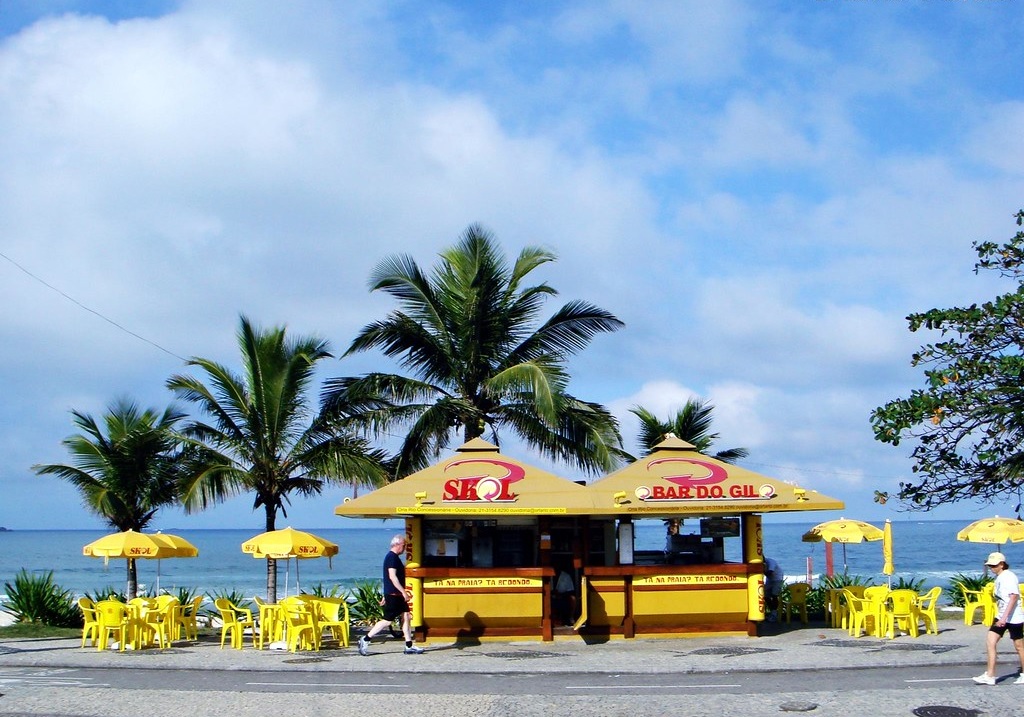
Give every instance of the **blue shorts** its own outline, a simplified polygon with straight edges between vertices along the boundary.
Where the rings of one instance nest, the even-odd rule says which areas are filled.
[[[1011,639],[1015,641],[1024,639],[1024,623],[1005,623],[1001,628],[994,623],[990,627],[990,631],[995,633],[1001,636],[1008,631]]]

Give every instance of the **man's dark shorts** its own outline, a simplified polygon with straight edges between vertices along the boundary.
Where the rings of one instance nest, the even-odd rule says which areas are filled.
[[[391,621],[410,611],[405,596],[396,594],[389,594],[384,595],[385,604],[384,602],[383,619]]]
[[[990,631],[995,633],[1002,637],[1008,630],[1011,640],[1015,641],[1024,639],[1024,623],[1006,623],[1001,628],[994,623],[990,628]]]

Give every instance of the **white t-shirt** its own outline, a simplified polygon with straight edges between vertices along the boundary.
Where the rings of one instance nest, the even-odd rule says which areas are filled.
[[[1024,622],[1024,611],[1021,604],[1019,581],[1015,573],[1008,569],[1004,569],[995,579],[994,596],[997,602],[996,620],[998,621],[1004,614],[1010,595],[1014,594],[1018,595],[1014,608],[1006,622],[1015,624]]]

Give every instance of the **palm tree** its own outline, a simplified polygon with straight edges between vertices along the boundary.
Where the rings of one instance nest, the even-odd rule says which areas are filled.
[[[649,410],[641,406],[636,406],[629,410],[638,417],[641,423],[638,440],[647,454],[670,433],[694,445],[699,452],[708,454],[713,444],[719,437],[717,433],[711,433],[714,406],[710,403],[697,399],[689,399],[681,410],[666,421],[661,421]],[[749,454],[746,448],[731,448],[714,454],[715,459],[730,462],[744,458]]]
[[[350,432],[343,425],[311,410],[306,392],[318,361],[331,356],[327,342],[311,336],[288,341],[284,326],[261,331],[242,316],[238,338],[244,372],[240,375],[210,359],[194,358],[187,363],[204,371],[208,383],[182,374],[170,377],[167,387],[187,401],[197,404],[212,422],[192,421],[183,432],[195,450],[182,485],[182,500],[186,511],[200,510],[240,493],[254,493],[254,510],[263,506],[267,532],[275,529],[278,510],[285,516],[290,494],[319,495],[327,483],[358,482],[375,487],[387,481],[387,473],[382,464],[384,455]],[[276,560],[267,559],[267,600],[276,603],[277,589]]]
[[[72,411],[73,421],[83,432],[64,439],[63,443],[72,457],[72,464],[38,464],[31,467],[39,475],[55,475],[73,484],[82,494],[85,506],[117,530],[142,532],[150,523],[159,508],[177,503],[178,457],[178,441],[174,434],[174,426],[186,415],[170,407],[159,413],[153,409],[141,411],[135,403],[122,397],[109,405],[101,425],[89,414]],[[127,559],[127,595],[133,599],[137,592],[137,571],[134,559]]]
[[[621,441],[616,420],[605,407],[569,395],[566,357],[585,348],[597,333],[615,331],[624,324],[609,312],[582,301],[568,302],[540,325],[538,317],[545,299],[558,293],[547,284],[523,285],[528,273],[556,258],[550,251],[531,247],[523,249],[510,267],[492,236],[478,225],[469,226],[455,246],[441,253],[441,260],[428,277],[409,256],[393,256],[380,263],[371,275],[370,291],[383,290],[398,300],[400,307],[385,318],[362,328],[345,355],[377,348],[413,375],[370,373],[361,377],[327,380],[321,406],[326,413],[357,420],[380,433],[400,424],[407,430],[394,469],[397,478],[428,466],[460,431],[465,442],[481,435],[489,428],[491,441],[499,445],[498,430],[506,428],[549,457],[570,463],[590,473],[612,470],[620,459]]]

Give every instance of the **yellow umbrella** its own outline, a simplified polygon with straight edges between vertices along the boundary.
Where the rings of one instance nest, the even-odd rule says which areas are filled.
[[[241,544],[242,552],[259,559],[289,559],[294,556],[297,560],[296,581],[298,590],[298,559],[304,559],[324,557],[330,558],[339,552],[338,545],[313,534],[288,527],[284,529],[261,533]],[[287,564],[286,566],[286,594],[288,583]]]
[[[102,557],[106,566],[110,558],[123,558],[131,561],[141,559],[158,559],[158,569],[157,588],[159,585],[159,560],[164,558],[181,557],[195,557],[198,553],[198,549],[186,540],[178,536],[163,534],[148,534],[130,530],[106,535],[82,547],[83,555],[89,557]],[[129,585],[129,598],[135,597]]]
[[[837,542],[843,544],[844,560],[844,573],[846,569],[846,544],[867,541],[875,541],[882,540],[885,532],[873,525],[862,521],[841,518],[837,520],[827,521],[815,526],[802,536],[802,542],[817,542],[824,541],[832,543]]]
[[[198,548],[186,539],[180,536],[159,532],[151,536],[168,548],[171,554],[158,556],[161,557],[197,557],[199,553]]]
[[[883,530],[882,548],[884,563],[882,572],[889,577],[889,585],[891,589],[891,577],[895,571],[893,559],[892,528],[890,519],[886,519]]]
[[[166,555],[158,555],[157,562],[156,588],[158,592],[160,588],[160,562],[163,557],[197,557],[199,553],[198,548],[186,539],[180,536],[158,532],[151,536],[159,542],[167,547],[170,552]]]
[[[152,535],[130,530],[107,535],[83,546],[83,555],[90,557],[104,557],[105,563],[111,558],[125,558],[129,559],[144,558],[170,557],[172,550],[167,544],[157,539]]]
[[[957,533],[957,540],[978,543],[1003,544],[1007,542],[1019,542],[1024,541],[1024,521],[1010,518],[1002,518],[997,516],[976,521],[968,525]]]

